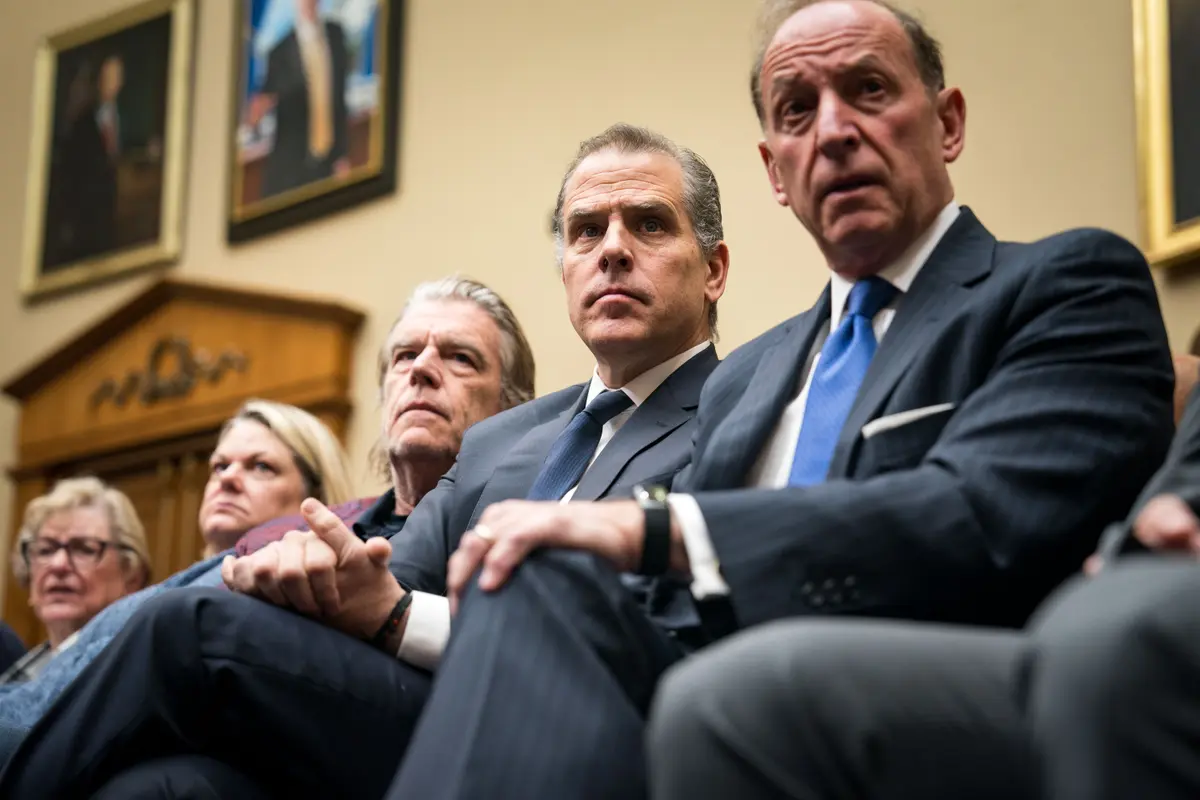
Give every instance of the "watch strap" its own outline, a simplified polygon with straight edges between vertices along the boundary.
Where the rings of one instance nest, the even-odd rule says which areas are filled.
[[[412,592],[406,592],[397,603],[378,631],[372,638],[369,643],[376,648],[382,649],[388,638],[403,624],[404,616],[412,602],[413,598]]]
[[[644,513],[644,535],[642,553],[637,573],[648,576],[660,576],[668,571],[670,559],[670,545],[671,517],[669,507],[666,502],[666,490],[661,487],[642,487],[635,487],[634,494]]]

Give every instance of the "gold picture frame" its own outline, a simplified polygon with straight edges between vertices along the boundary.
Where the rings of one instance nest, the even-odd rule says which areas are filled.
[[[1182,96],[1200,96],[1200,70],[1179,70],[1180,59],[1195,59],[1182,48],[1172,48],[1172,41],[1185,40],[1200,24],[1200,7],[1190,0],[1133,0],[1135,81],[1140,207],[1145,249],[1151,264],[1169,266],[1188,261],[1200,254],[1200,208],[1196,200],[1200,187],[1191,180],[1180,181],[1181,176],[1192,177],[1200,166],[1200,140],[1189,133],[1200,118],[1200,102],[1195,108],[1177,109],[1172,106]],[[1176,152],[1177,143],[1189,145],[1186,153]],[[1190,92],[1184,92],[1183,80],[1193,81]]]
[[[180,255],[193,52],[194,0],[146,0],[141,3],[43,39],[36,55],[20,291],[27,301],[110,279],[128,272],[173,263]]]

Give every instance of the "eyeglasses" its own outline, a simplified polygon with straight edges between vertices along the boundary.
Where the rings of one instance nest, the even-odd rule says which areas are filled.
[[[22,555],[29,567],[45,565],[51,561],[60,550],[65,549],[70,563],[76,567],[94,567],[99,563],[110,546],[119,551],[131,551],[129,546],[93,537],[76,537],[65,541],[46,538],[40,538],[22,543]]]

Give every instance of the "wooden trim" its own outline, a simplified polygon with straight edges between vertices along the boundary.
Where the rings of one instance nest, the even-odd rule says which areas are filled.
[[[152,437],[156,439],[174,439],[214,430],[235,413],[244,400],[240,399],[224,401],[201,407],[191,407],[183,418],[175,411],[168,411],[124,424],[82,434],[30,443],[20,448],[18,464],[10,470],[16,475],[29,470],[39,470],[52,465],[97,457]],[[308,381],[257,395],[263,399],[294,405],[314,413],[327,411],[349,415],[352,404],[345,397],[345,388],[330,380]]]
[[[3,392],[22,403],[38,390],[102,347],[118,335],[170,301],[180,300],[308,319],[324,319],[334,322],[355,336],[365,320],[364,312],[341,303],[312,296],[279,294],[266,291],[237,289],[219,284],[191,280],[165,279],[154,284],[100,321],[77,335],[33,366],[11,379],[3,387]]]

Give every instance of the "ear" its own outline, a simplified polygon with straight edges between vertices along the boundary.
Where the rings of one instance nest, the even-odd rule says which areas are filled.
[[[724,293],[727,279],[730,259],[730,252],[726,244],[723,240],[714,249],[707,262],[707,271],[705,283],[705,296],[710,304],[716,303]]]
[[[776,202],[785,207],[789,205],[784,185],[780,178],[778,166],[774,155],[765,139],[759,142],[758,148],[768,175]]]
[[[962,152],[965,142],[965,122],[966,114],[965,99],[959,88],[950,88],[941,90],[936,99],[936,111],[942,127],[942,147],[944,162],[953,164]]]

